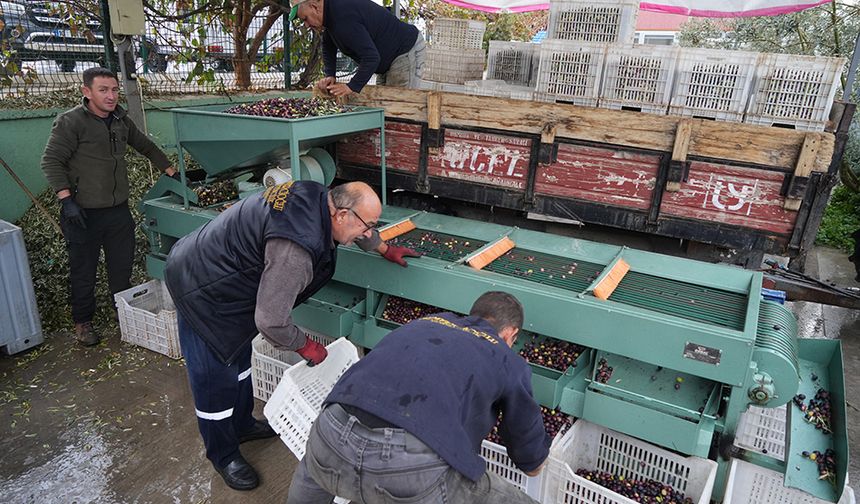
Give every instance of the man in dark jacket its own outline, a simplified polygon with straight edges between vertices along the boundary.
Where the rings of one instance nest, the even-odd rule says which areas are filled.
[[[292,321],[291,310],[317,292],[334,275],[338,244],[345,245],[372,234],[381,213],[381,203],[371,187],[361,182],[351,182],[329,190],[319,183],[301,181],[272,187],[262,193],[235,204],[201,228],[179,240],[171,249],[165,269],[165,282],[177,309],[180,344],[187,366],[200,430],[209,460],[230,488],[249,491],[259,484],[257,473],[240,454],[239,443],[274,436],[274,432],[265,422],[254,420],[251,375],[251,341],[259,331],[275,347],[295,351],[312,364],[320,363],[327,355],[325,347],[307,337]],[[407,249],[384,244],[381,251],[386,259],[405,266],[402,258]]]
[[[91,68],[83,71],[82,104],[57,116],[41,161],[41,167],[50,185],[62,204],[60,220],[69,255],[72,316],[78,341],[87,346],[97,344],[100,339],[92,324],[95,308],[95,283],[100,251],[104,249],[110,292],[115,293],[129,288],[135,246],[134,225],[127,201],[129,194],[128,174],[124,156],[128,145],[150,159],[155,166],[170,176],[179,177],[164,153],[128,118],[125,111],[117,105],[119,94],[118,80],[113,72],[104,68]]]
[[[291,0],[292,8],[289,19],[298,18],[309,28],[322,34],[323,48],[324,78],[316,83],[316,87],[336,97],[347,96],[361,91],[374,73],[378,74],[377,85],[417,88],[423,73],[425,44],[422,36],[416,27],[401,21],[383,7],[370,0]],[[358,64],[358,69],[349,83],[337,83],[335,78],[337,49]]]
[[[480,452],[481,444],[501,414],[500,433],[512,461],[528,475],[537,476],[548,455],[550,442],[539,408],[532,395],[530,370],[524,359],[511,350],[523,321],[522,305],[511,294],[495,291],[480,295],[465,318],[445,312],[416,320],[388,334],[369,354],[346,371],[325,400],[325,406],[311,428],[306,453],[294,475],[287,504],[330,503],[334,495],[369,504],[394,502],[437,503],[532,503],[536,502],[505,480],[487,470]]]

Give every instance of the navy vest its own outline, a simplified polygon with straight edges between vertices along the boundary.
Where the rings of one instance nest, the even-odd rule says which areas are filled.
[[[246,199],[230,207],[215,219],[178,241],[171,249],[165,270],[165,281],[177,309],[217,356],[226,364],[230,364],[258,332],[254,319],[257,293],[265,262],[264,254],[267,240],[274,238],[289,239],[306,250],[313,260],[313,277],[310,284],[299,294],[294,306],[302,303],[315,293],[333,276],[336,262],[336,248],[333,241],[327,187],[314,182],[299,181],[273,187],[260,194]]]

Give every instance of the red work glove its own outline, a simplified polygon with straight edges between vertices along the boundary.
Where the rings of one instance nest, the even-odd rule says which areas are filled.
[[[309,367],[311,367],[324,361],[327,356],[327,351],[324,346],[308,337],[306,343],[302,348],[295,351],[306,360]]]
[[[408,267],[407,262],[402,258],[407,257],[419,257],[422,255],[414,250],[404,247],[387,245],[389,246],[383,256],[387,260],[398,264],[403,267]]]

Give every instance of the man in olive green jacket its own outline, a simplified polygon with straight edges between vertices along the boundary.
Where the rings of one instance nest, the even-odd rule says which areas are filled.
[[[135,247],[134,224],[127,202],[129,191],[127,166],[124,157],[128,144],[148,158],[169,176],[179,177],[166,156],[127,116],[125,111],[118,106],[119,86],[116,75],[106,68],[90,68],[83,72],[82,104],[57,116],[41,161],[42,170],[62,205],[60,219],[69,254],[72,316],[78,341],[87,346],[97,344],[100,338],[92,325],[95,308],[95,283],[100,251],[104,249],[109,286],[112,294],[129,288]]]

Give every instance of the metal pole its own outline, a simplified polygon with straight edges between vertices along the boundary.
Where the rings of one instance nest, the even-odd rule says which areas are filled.
[[[394,12],[395,17],[400,18],[400,4],[399,0],[393,0]]]
[[[842,98],[842,102],[850,102],[853,85],[855,79],[858,63],[860,63],[860,33],[855,41],[855,45],[851,60],[847,77]]]
[[[118,43],[119,61],[120,70],[119,75],[125,94],[128,115],[135,124],[142,132],[146,133],[143,107],[140,92],[134,71],[134,66],[133,49],[130,36],[123,36],[122,40]]]
[[[115,50],[113,42],[110,35],[111,31],[110,13],[109,9],[108,0],[101,0],[102,31],[103,33],[103,42],[105,57],[104,67],[116,72],[117,71],[116,64],[114,57]]]
[[[286,9],[283,15],[284,48],[283,55],[284,60],[283,64],[285,81],[285,90],[289,90],[291,86],[291,75],[292,71],[291,66],[291,36],[290,23],[288,18],[290,10],[288,2],[285,2],[287,8]]]

